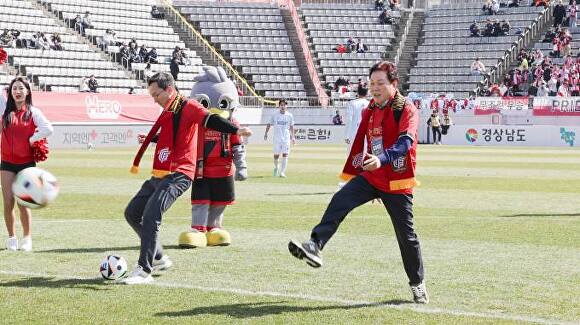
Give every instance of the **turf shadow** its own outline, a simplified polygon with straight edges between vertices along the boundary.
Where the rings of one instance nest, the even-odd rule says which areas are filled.
[[[121,251],[139,251],[140,247],[138,246],[125,246],[121,247],[103,247],[81,248],[66,248],[46,250],[36,251],[38,253],[103,253]]]
[[[89,279],[56,279],[53,277],[31,277],[23,279],[5,282],[0,283],[0,287],[8,287],[31,288],[53,288],[58,289],[67,288],[89,290],[98,291],[111,289],[105,287],[104,280],[99,278]]]
[[[498,216],[503,218],[518,217],[580,217],[580,213],[561,214],[559,213],[539,213],[535,214],[522,214],[506,215]]]
[[[370,307],[376,307],[387,304],[396,305],[407,303],[411,303],[410,301],[394,300],[369,304],[346,305],[316,306],[311,307],[290,305],[285,301],[253,303],[245,303],[221,305],[198,307],[192,309],[172,312],[164,312],[155,314],[155,316],[162,317],[188,317],[202,315],[223,315],[240,319],[282,314],[286,313],[309,312],[331,310],[346,310]]]

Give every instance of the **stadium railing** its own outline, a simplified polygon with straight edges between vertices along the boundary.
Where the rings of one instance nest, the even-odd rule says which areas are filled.
[[[295,26],[297,30],[298,39],[299,39],[301,48],[302,48],[305,59],[310,77],[313,83],[321,105],[326,106],[328,105],[329,99],[324,89],[322,88],[320,80],[316,69],[314,63],[305,35],[301,22],[299,18],[298,13],[293,0],[279,0],[285,2],[284,4],[289,10]]]

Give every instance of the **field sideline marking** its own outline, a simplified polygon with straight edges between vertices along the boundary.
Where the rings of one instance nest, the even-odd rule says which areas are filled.
[[[248,296],[253,296],[274,297],[321,302],[336,303],[351,306],[367,305],[370,307],[387,308],[401,310],[408,310],[420,313],[431,314],[443,314],[457,316],[500,319],[505,320],[520,321],[543,324],[576,324],[571,321],[566,321],[540,318],[531,316],[527,316],[497,313],[475,312],[424,306],[415,304],[401,305],[367,301],[360,301],[340,299],[336,298],[301,294],[297,294],[263,291],[255,291],[243,289],[231,288],[206,287],[168,282],[156,281],[147,285],[169,288],[184,289],[190,289],[208,292],[212,292],[229,293]],[[0,274],[5,275],[12,275],[32,277],[49,277],[55,279],[90,280],[100,279],[97,277],[63,276],[52,275],[45,273],[40,273],[20,271],[8,271],[0,270]]]

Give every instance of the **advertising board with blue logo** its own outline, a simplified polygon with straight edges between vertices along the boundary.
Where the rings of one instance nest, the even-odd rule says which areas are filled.
[[[579,146],[577,136],[580,132],[580,127],[576,126],[557,126],[539,125],[533,126],[523,125],[519,126],[505,125],[455,125],[450,128],[448,134],[442,137],[442,143],[452,145],[493,146],[543,146],[566,147],[575,147]]]

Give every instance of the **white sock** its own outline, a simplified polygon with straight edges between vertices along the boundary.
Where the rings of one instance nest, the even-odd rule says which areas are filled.
[[[288,157],[282,157],[281,170],[281,174],[285,174],[286,169],[288,160]]]
[[[274,158],[274,166],[277,170],[278,168],[278,166],[279,158]]]

